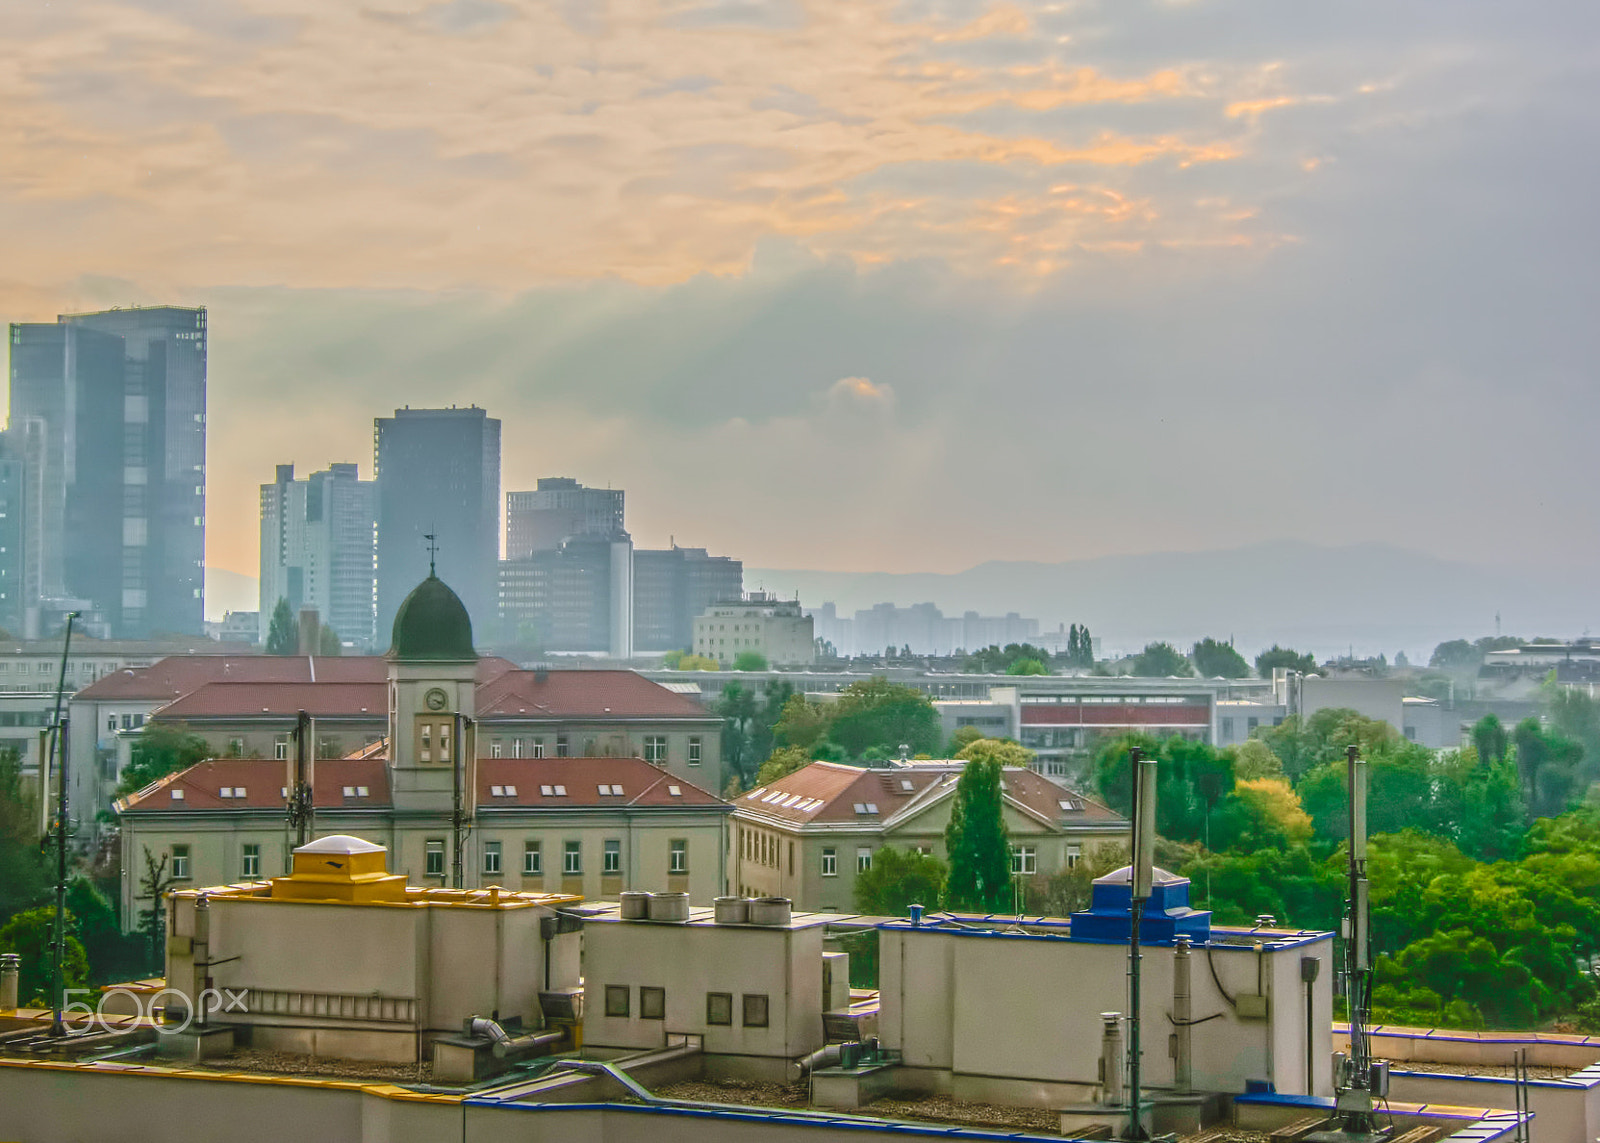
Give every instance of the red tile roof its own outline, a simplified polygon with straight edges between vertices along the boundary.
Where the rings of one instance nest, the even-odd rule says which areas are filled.
[[[213,812],[219,810],[284,810],[284,790],[291,763],[277,760],[220,758],[204,761],[163,779],[119,802],[118,812],[159,811]],[[313,805],[319,809],[389,809],[390,795],[387,769],[381,761],[346,759],[320,759],[313,764]],[[366,789],[367,795],[344,796],[344,789]],[[224,797],[223,790],[244,792]],[[182,798],[172,797],[175,790],[181,792]]]
[[[168,656],[144,668],[129,668],[112,673],[78,692],[78,698],[98,700],[173,700],[210,683],[240,682],[253,683],[387,683],[387,660],[380,656],[301,657],[297,656],[193,654]],[[487,657],[479,660],[477,679],[481,686],[516,668],[506,659]]]
[[[208,718],[243,719],[264,717],[294,719],[300,709],[317,718],[369,719],[387,725],[387,684],[383,682],[320,682],[210,682],[157,709],[154,716],[167,721],[189,721]]]
[[[652,806],[683,806],[716,807],[728,805],[711,793],[639,758],[479,758],[477,766],[478,808],[523,807],[554,809],[573,807],[598,808]]]
[[[634,672],[622,670],[581,670],[547,671],[514,670],[505,673],[493,682],[480,687],[477,696],[478,719],[547,719],[570,718],[641,719],[714,719],[696,700],[670,690]]]
[[[817,761],[768,785],[750,791],[736,800],[735,807],[800,825],[812,823],[882,823],[910,808],[933,803],[952,792],[963,765],[960,761],[917,763],[889,768],[867,768]],[[1111,826],[1124,820],[1096,799],[1067,791],[1036,772],[1022,768],[1007,768],[1003,775],[1006,797],[1034,815],[1062,826],[1094,824]]]
[[[709,792],[638,758],[527,759],[485,758],[478,761],[478,808],[484,809],[513,808],[710,807],[732,808]],[[283,810],[289,763],[277,760],[220,758],[204,761],[159,781],[118,803],[118,812],[216,812],[220,810]],[[314,804],[317,809],[390,809],[391,801],[387,767],[382,759],[341,758],[316,760],[313,775]],[[345,789],[367,792],[345,796]]]

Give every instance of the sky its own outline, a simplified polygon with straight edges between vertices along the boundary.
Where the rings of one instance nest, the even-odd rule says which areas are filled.
[[[0,49],[0,313],[16,321],[117,304],[202,304],[210,307],[208,562],[257,572],[257,489],[279,463],[371,462],[372,418],[401,405],[480,404],[502,419],[505,490],[554,474],[625,488],[636,542],[706,546],[762,567],[951,572],[990,559],[1062,560],[1153,551],[1217,549],[1275,539],[1394,544],[1436,557],[1532,570],[1600,557],[1596,482],[1600,8],[1584,0],[1338,0],[1079,0],[997,3],[764,0],[364,0],[91,0],[70,4],[16,1]]]

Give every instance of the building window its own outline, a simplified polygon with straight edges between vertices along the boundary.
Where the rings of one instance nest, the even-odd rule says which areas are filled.
[[[1247,720],[1247,732],[1254,732],[1259,726],[1260,721],[1258,717],[1249,717]]]
[[[682,874],[687,873],[687,839],[674,839],[669,841],[669,874]]]
[[[1069,869],[1075,869],[1081,860],[1081,845],[1077,844],[1069,844],[1066,848],[1066,867]]]
[[[768,996],[764,994],[744,994],[742,998],[743,1018],[742,1022],[744,1027],[768,1027]]]
[[[716,1026],[732,1026],[732,993],[711,992],[707,994],[706,1015],[706,1024]]]
[[[545,746],[544,741],[541,737],[540,739],[534,739],[532,745],[532,757],[536,759],[541,759],[545,757]]]
[[[527,875],[542,875],[542,856],[541,843],[537,841],[527,841],[524,850],[523,873]]]
[[[555,742],[556,748],[556,757],[561,758],[569,757],[569,745],[567,735],[558,735]]]
[[[826,847],[822,849],[821,862],[821,875],[825,877],[832,877],[837,875],[837,857],[835,847]]]
[[[242,757],[244,753],[244,739],[236,737],[229,739],[228,746],[228,755],[231,757]]]
[[[702,762],[702,739],[697,736],[688,738],[687,765],[692,766],[699,766]]]
[[[665,736],[649,735],[644,738],[644,757],[647,762],[659,765],[666,761],[667,753],[667,741]]]
[[[1014,846],[1012,852],[1012,873],[1020,875],[1031,875],[1037,873],[1036,849],[1032,846]]]
[[[577,841],[566,841],[564,845],[564,855],[563,870],[564,874],[571,875],[581,874],[581,843]]]
[[[485,843],[483,857],[483,873],[497,875],[501,873],[502,842],[494,841]]]
[[[665,994],[663,988],[644,986],[640,988],[640,1018],[650,1020],[665,1020]]]
[[[171,875],[174,880],[186,880],[190,878],[190,846],[185,844],[171,846]]]
[[[620,839],[608,839],[604,841],[602,873],[606,875],[615,875],[620,873]]]
[[[1221,719],[1221,733],[1224,740],[1231,740],[1234,735],[1234,721],[1232,717],[1225,717]]]
[[[872,851],[870,847],[858,847],[857,854],[857,869],[858,873],[869,871],[872,863]]]
[[[434,839],[425,842],[425,862],[424,875],[430,877],[444,877],[444,843],[442,839]]]
[[[275,760],[288,760],[289,743],[286,738],[278,738],[274,744],[274,756]]]
[[[243,878],[253,880],[260,876],[260,846],[256,844],[243,844],[241,858],[241,874]]]
[[[607,985],[605,989],[605,1015],[609,1017],[627,1018],[630,1014],[630,991],[628,986]]]
[[[490,745],[490,756],[497,759],[502,757],[502,742],[498,739],[494,739]]]

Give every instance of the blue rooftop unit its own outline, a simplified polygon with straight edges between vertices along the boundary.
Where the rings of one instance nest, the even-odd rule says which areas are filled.
[[[1151,896],[1145,903],[1140,930],[1141,943],[1169,943],[1180,934],[1188,936],[1198,945],[1210,939],[1211,913],[1189,908],[1190,880],[1156,867],[1153,872]],[[1128,942],[1131,910],[1131,866],[1126,866],[1093,881],[1090,909],[1071,914],[1073,939]]]

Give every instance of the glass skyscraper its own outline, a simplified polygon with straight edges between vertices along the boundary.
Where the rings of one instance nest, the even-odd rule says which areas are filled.
[[[10,414],[12,430],[28,427],[42,438],[25,475],[30,479],[28,541],[24,609],[44,618],[30,620],[29,627],[54,626],[47,617],[67,607],[88,604],[116,637],[141,638],[158,632],[203,635],[204,598],[207,339],[206,310],[164,306],[64,315],[54,324],[11,325]]]
[[[477,640],[489,640],[497,617],[497,572],[499,549],[501,423],[476,406],[462,408],[396,410],[393,417],[375,420],[375,475],[378,487],[377,643],[386,649],[395,612],[408,593],[428,575],[430,556],[428,534],[435,536],[437,574],[453,588],[468,610]]]

